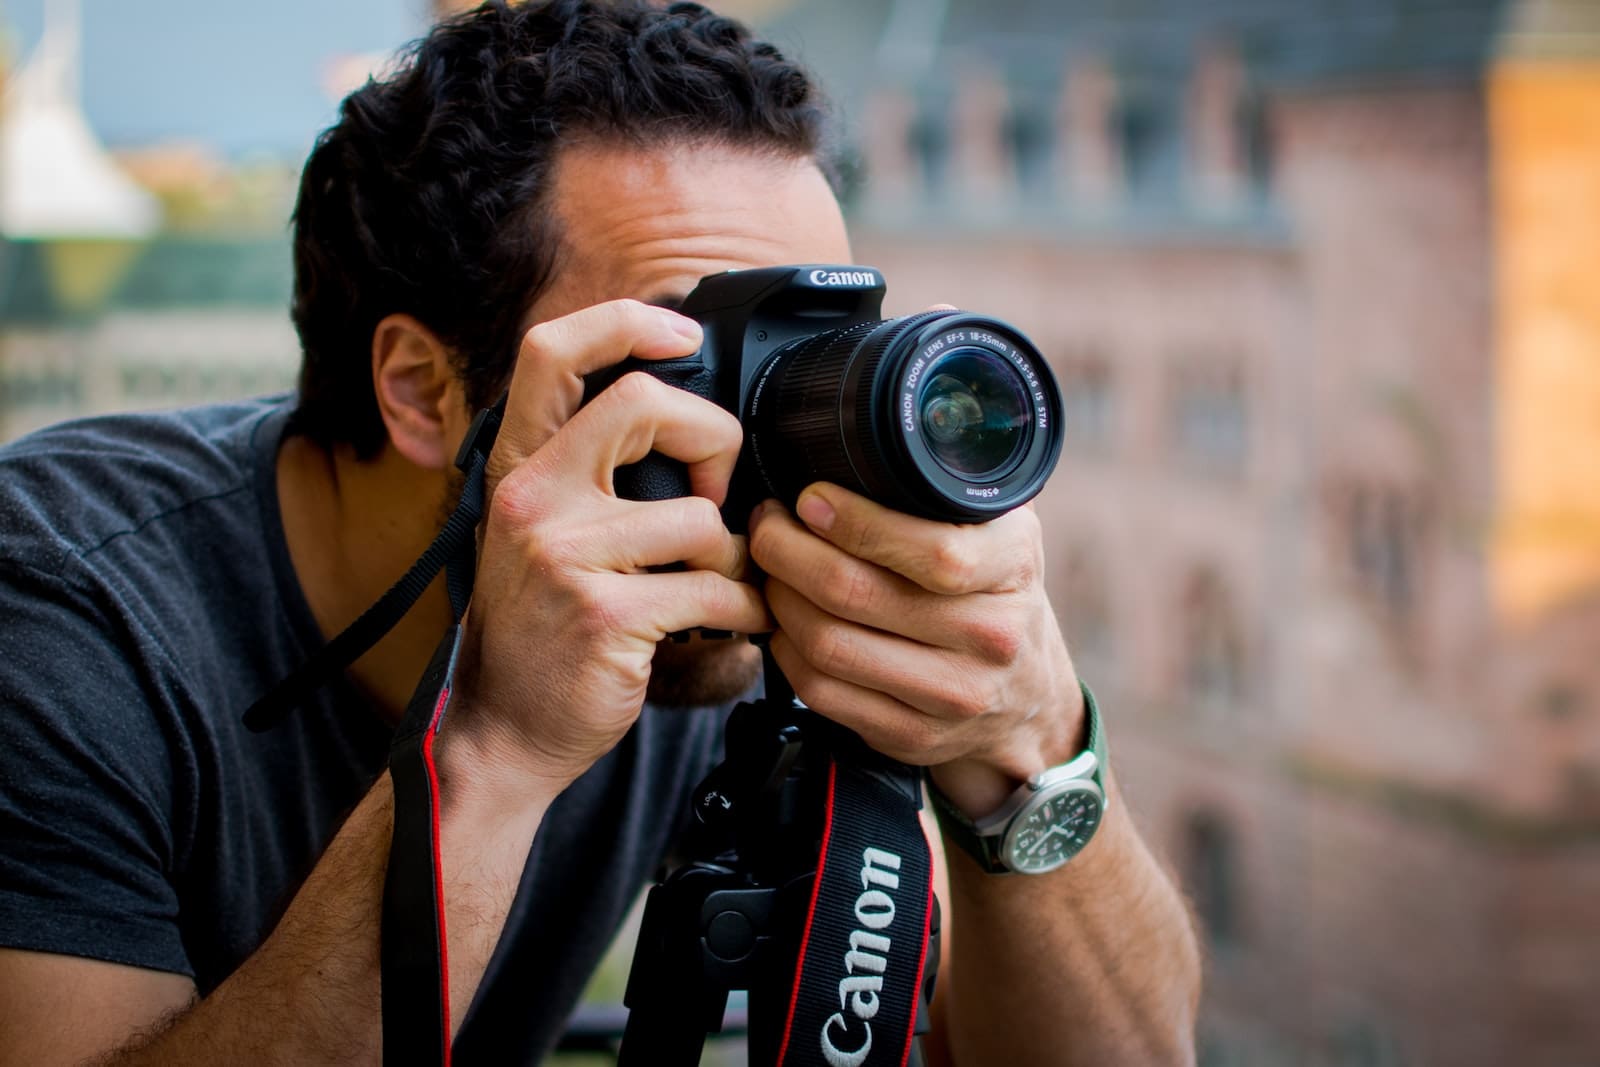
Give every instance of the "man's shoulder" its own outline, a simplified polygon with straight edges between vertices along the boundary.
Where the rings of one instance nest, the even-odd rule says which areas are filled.
[[[250,495],[257,486],[262,449],[272,447],[263,435],[279,432],[290,402],[281,397],[163,412],[96,416],[57,424],[0,447],[0,548],[11,563],[59,574],[72,558],[83,559],[130,535],[161,532],[162,521],[199,505]]]

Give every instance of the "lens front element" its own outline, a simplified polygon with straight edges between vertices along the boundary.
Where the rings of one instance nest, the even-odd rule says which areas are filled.
[[[908,513],[947,522],[979,522],[997,516],[1035,497],[1054,467],[1061,448],[1060,394],[1043,355],[1020,333],[998,320],[963,312],[936,311],[811,334],[775,352],[753,377],[746,399],[747,457],[775,496],[791,502],[812,481],[830,481]]]
[[[954,475],[975,481],[986,481],[1003,476],[1015,462],[1026,443],[1032,411],[1025,385],[1016,369],[1001,356],[984,348],[959,348],[940,357],[929,367],[919,404],[923,432],[935,461]]]

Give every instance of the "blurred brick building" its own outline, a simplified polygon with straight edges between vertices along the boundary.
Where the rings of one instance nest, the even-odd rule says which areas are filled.
[[[851,122],[865,176],[851,204],[858,259],[885,269],[897,314],[943,299],[1014,320],[1047,350],[1066,390],[1066,458],[1040,506],[1049,531],[1051,580],[1079,665],[1104,698],[1129,804],[1188,888],[1211,944],[1202,1059],[1211,1065],[1590,1065],[1600,1055],[1600,663],[1600,3],[1586,0],[748,0],[728,8],[759,20],[822,71]],[[59,279],[94,269],[70,241],[10,241],[0,369],[0,438],[81,411],[264,390],[288,383],[295,344],[282,312],[288,257],[281,239],[167,237],[148,242],[88,314]]]
[[[1476,0],[1149,0],[901,0],[792,4],[769,28],[826,73],[852,123],[865,176],[852,205],[857,258],[886,271],[896,313],[944,299],[1013,320],[1042,343],[1066,388],[1066,458],[1039,508],[1047,523],[1053,590],[1081,667],[1112,709],[1115,756],[1136,813],[1187,886],[1211,943],[1202,1061],[1215,1064],[1592,1064],[1600,1061],[1600,414],[1600,3]]]

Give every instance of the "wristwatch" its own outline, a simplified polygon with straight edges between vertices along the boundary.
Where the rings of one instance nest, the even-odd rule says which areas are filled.
[[[1093,693],[1081,682],[1090,746],[1072,760],[1032,776],[1012,794],[997,811],[975,822],[964,814],[927,778],[927,792],[943,833],[970,853],[988,873],[1042,874],[1064,865],[1088,843],[1102,820],[1107,804],[1103,780],[1106,759],[1105,738]]]

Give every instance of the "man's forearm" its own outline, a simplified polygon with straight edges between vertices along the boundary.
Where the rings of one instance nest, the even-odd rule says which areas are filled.
[[[381,1053],[380,932],[383,886],[393,825],[394,799],[390,777],[384,773],[343,826],[275,929],[254,955],[209,996],[144,1039],[103,1061],[115,1065],[236,1062],[377,1062]],[[544,806],[528,806],[486,813],[489,797],[448,790],[440,808],[453,1031],[458,1028],[498,939]]]
[[[947,847],[952,912],[959,917],[959,943],[952,945],[950,964],[940,976],[939,1017],[955,1065],[996,1063],[1165,1065],[1193,1063],[1193,1031],[1199,991],[1199,957],[1188,913],[1178,893],[1140,839],[1120,797],[1115,797],[1101,829],[1081,854],[1058,871],[1039,876],[986,874],[959,846]]]

